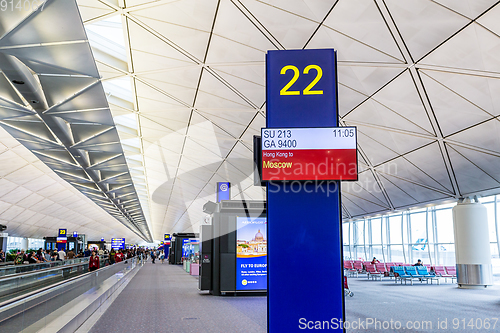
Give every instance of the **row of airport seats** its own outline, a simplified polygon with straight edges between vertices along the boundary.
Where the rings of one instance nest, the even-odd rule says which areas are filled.
[[[401,266],[392,266],[391,269],[394,275],[396,284],[400,280],[400,283],[410,281],[411,285],[413,285],[413,281],[417,280],[422,283],[424,281],[429,282],[436,281],[439,285],[442,277],[445,281],[449,278],[456,281],[456,267],[452,266],[435,266],[431,267],[431,271],[429,272],[428,268],[424,266],[411,266],[407,267]]]
[[[446,283],[449,277],[452,281],[456,279],[456,268],[453,266],[433,266],[429,265],[419,266],[414,266],[410,264],[393,262],[387,263],[379,263],[373,264],[369,261],[354,260],[354,261],[346,260],[348,261],[344,261],[344,268],[350,276],[358,276],[358,274],[367,274],[368,279],[378,279],[382,280],[383,277],[395,278],[395,282],[399,281],[407,283],[409,280],[412,285],[414,280],[430,282],[436,281],[440,285],[440,279],[444,278]]]

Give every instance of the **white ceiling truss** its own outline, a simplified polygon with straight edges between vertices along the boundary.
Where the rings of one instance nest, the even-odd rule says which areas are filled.
[[[333,48],[338,51],[339,111],[341,125],[358,126],[359,182],[341,184],[344,219],[357,218],[477,194],[486,195],[500,192],[500,127],[500,4],[496,0],[139,0],[77,0],[79,8],[122,147],[128,168],[155,239],[161,239],[164,232],[195,232],[203,216],[202,207],[207,200],[214,200],[215,182],[231,181],[234,199],[265,199],[265,189],[253,186],[252,139],[265,125],[265,52],[272,49]],[[55,47],[68,47],[76,55],[82,46],[48,24],[44,29]],[[1,15],[0,35],[19,22],[23,17],[8,19]],[[65,67],[65,58],[55,51],[39,55]],[[35,43],[36,34],[25,32],[23,43]],[[62,4],[74,0],[52,0],[61,13],[67,9]],[[97,113],[90,112],[87,121],[99,123]],[[71,70],[79,76],[85,64],[81,63]],[[18,107],[24,103],[5,97]],[[33,125],[31,133],[44,137]],[[68,19],[68,32],[76,25]]]

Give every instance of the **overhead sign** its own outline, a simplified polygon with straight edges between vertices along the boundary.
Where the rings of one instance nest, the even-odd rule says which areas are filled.
[[[66,243],[67,241],[67,229],[59,229],[58,235],[56,241],[58,243]]]
[[[171,235],[169,234],[164,234],[164,244],[170,245],[171,239]]]
[[[262,179],[267,181],[278,180],[357,180],[357,133],[355,127],[330,127],[326,128],[265,128],[261,130],[262,142]]]
[[[121,249],[124,250],[125,250],[125,238],[112,238],[111,241],[111,248],[117,250]]]
[[[230,183],[228,182],[218,182],[217,185],[217,200],[215,201],[219,202],[223,200],[230,200]]]

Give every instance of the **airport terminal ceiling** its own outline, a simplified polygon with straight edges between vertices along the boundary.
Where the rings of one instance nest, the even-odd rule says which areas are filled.
[[[133,241],[161,239],[164,232],[196,232],[204,216],[202,205],[215,198],[215,182],[231,181],[233,199],[263,200],[265,189],[253,186],[252,139],[265,125],[265,52],[277,49],[332,48],[338,51],[339,113],[342,126],[358,126],[359,182],[342,184],[343,218],[357,218],[476,194],[483,195],[500,193],[500,180],[500,3],[492,0],[271,0],[267,1],[233,0],[78,0],[49,0],[43,11],[1,9],[0,22],[0,139],[0,224],[7,224],[10,236],[41,237],[54,234],[59,227],[73,227],[94,237],[123,236]],[[78,8],[84,25],[78,21]]]

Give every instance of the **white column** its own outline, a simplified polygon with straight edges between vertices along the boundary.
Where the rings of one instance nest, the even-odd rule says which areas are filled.
[[[490,245],[488,227],[487,209],[475,197],[460,200],[458,204],[453,209],[453,213],[455,244],[457,276],[457,283],[460,288],[479,288],[486,287],[493,284]]]
[[[26,250],[24,251],[28,250],[28,238],[22,238],[21,243],[21,250]]]

